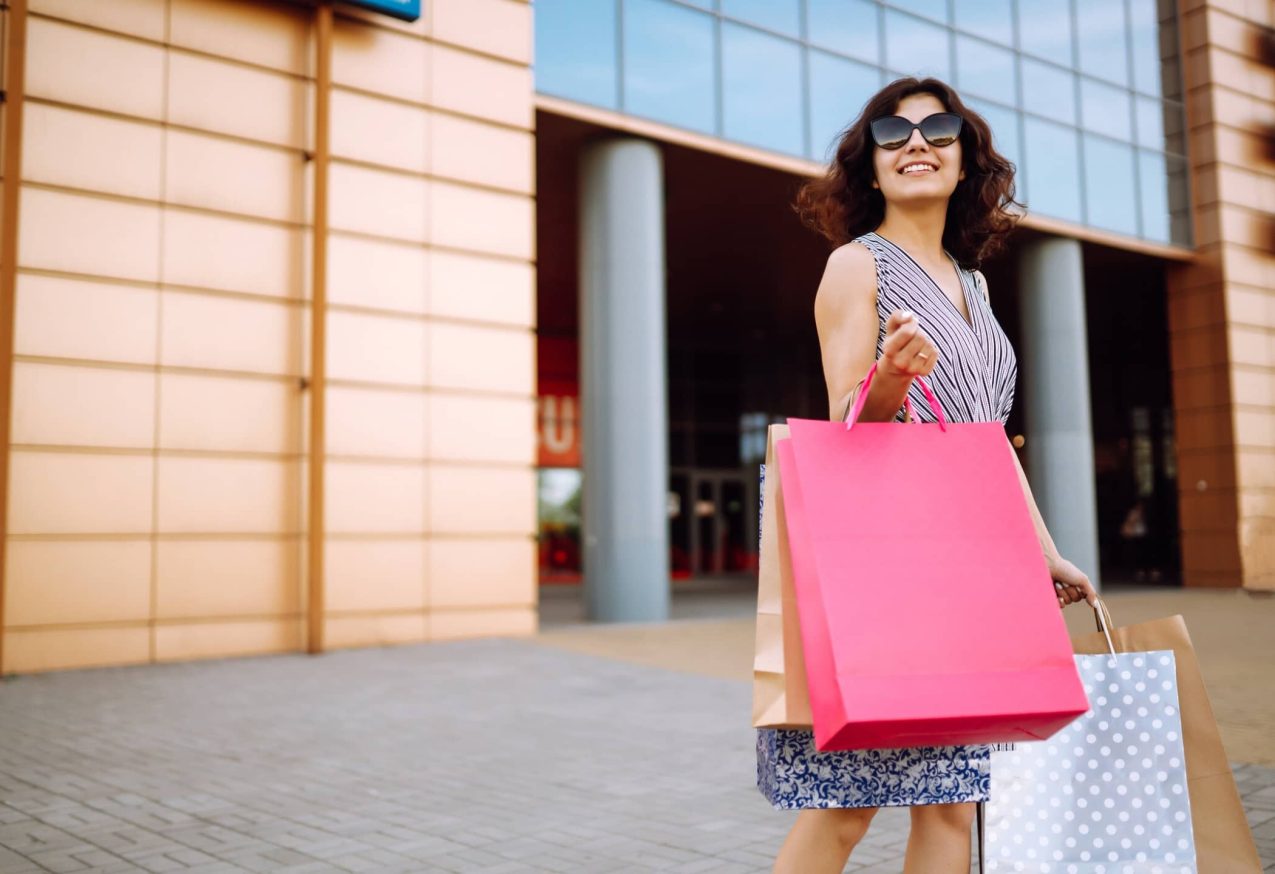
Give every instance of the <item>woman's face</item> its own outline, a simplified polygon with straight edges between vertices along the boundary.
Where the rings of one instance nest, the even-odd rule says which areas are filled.
[[[914,129],[908,142],[897,150],[887,150],[873,144],[874,186],[880,189],[888,202],[900,203],[909,201],[946,200],[952,195],[959,180],[964,178],[962,147],[960,138],[945,146],[937,147],[926,141],[919,129]],[[918,123],[931,114],[948,111],[939,99],[927,92],[903,97],[895,114]],[[935,169],[914,171],[905,175],[902,171],[907,165],[920,162],[931,165]]]

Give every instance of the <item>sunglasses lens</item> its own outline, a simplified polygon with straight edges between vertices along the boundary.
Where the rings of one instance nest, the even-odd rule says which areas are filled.
[[[955,114],[947,113],[941,113],[929,117],[922,122],[920,128],[923,135],[933,146],[945,146],[950,144],[958,138],[961,127],[961,118]]]
[[[889,150],[900,148],[907,142],[911,132],[911,125],[905,120],[896,116],[892,116],[874,120],[871,124],[871,130],[875,143],[882,148]]]

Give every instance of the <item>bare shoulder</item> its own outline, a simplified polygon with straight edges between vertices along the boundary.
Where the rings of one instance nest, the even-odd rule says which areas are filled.
[[[875,255],[866,246],[852,241],[841,245],[830,253],[815,300],[816,316],[822,313],[830,315],[857,306],[862,306],[869,302],[875,305],[876,287]]]

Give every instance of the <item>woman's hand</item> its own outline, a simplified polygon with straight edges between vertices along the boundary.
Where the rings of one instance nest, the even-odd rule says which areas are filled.
[[[1083,600],[1096,607],[1097,594],[1087,576],[1069,561],[1057,555],[1048,561],[1050,574],[1054,583],[1060,608]]]
[[[938,357],[938,350],[920,327],[915,315],[909,310],[895,310],[887,320],[885,337],[883,341],[879,368],[892,376],[909,378],[929,375],[935,367]]]

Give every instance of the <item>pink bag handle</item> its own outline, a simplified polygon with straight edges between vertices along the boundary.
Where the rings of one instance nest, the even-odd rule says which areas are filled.
[[[866,375],[863,386],[846,421],[846,430],[849,431],[857,421],[866,402],[869,390],[879,362],[874,362]],[[940,403],[927,384],[919,375],[915,380],[921,388],[934,415],[942,431],[946,432],[946,420]],[[904,403],[908,413],[915,423],[919,423],[913,411],[909,400],[905,394]]]

